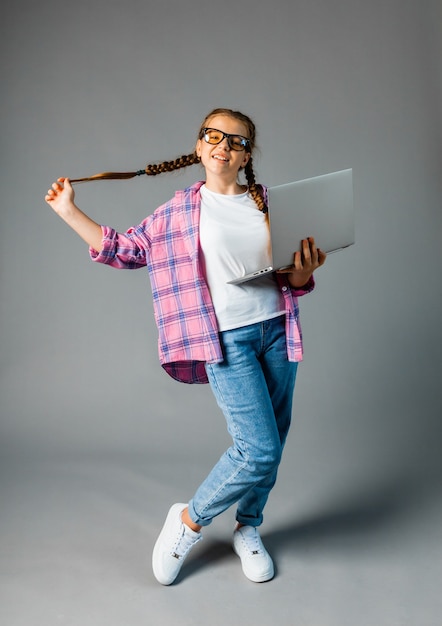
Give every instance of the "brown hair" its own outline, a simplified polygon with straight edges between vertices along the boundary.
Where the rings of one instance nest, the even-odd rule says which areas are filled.
[[[267,208],[262,189],[256,182],[252,162],[252,153],[256,143],[256,129],[252,120],[247,116],[240,112],[225,108],[216,108],[207,115],[201,125],[198,135],[199,139],[203,137],[203,129],[207,127],[210,119],[216,116],[225,116],[233,118],[243,123],[247,129],[250,157],[244,169],[250,195],[252,196],[260,211],[267,213]],[[83,178],[72,179],[71,183],[87,182],[99,180],[119,180],[130,179],[142,175],[154,176],[163,173],[170,172],[196,164],[201,162],[195,151],[187,155],[183,155],[172,161],[167,161],[157,164],[148,164],[144,169],[131,172],[104,172]]]

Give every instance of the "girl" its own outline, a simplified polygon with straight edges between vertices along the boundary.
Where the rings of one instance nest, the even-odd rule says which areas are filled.
[[[302,344],[297,297],[311,291],[314,286],[313,272],[325,262],[326,254],[316,247],[313,237],[302,241],[300,249],[294,253],[293,266],[283,272],[264,276],[239,285],[228,284],[229,280],[270,262],[266,189],[256,183],[251,158],[255,145],[255,127],[251,119],[242,113],[228,109],[214,109],[204,120],[199,131],[194,152],[175,160],[125,174],[106,173],[75,181],[60,177],[48,191],[45,200],[89,245],[92,260],[119,268],[134,269],[147,265],[152,288],[155,316],[159,334],[159,355],[162,366],[176,380],[189,383],[209,383],[226,420],[232,443],[188,502],[173,504],[153,550],[152,564],[155,577],[164,585],[170,585],[176,578],[189,551],[202,537],[201,529],[236,502],[236,525],[233,535],[233,548],[240,559],[245,576],[256,583],[270,580],[274,574],[273,563],[261,540],[258,529],[263,520],[263,510],[275,481],[290,423],[297,364],[302,358]],[[200,162],[205,170],[205,179],[176,194],[139,225],[123,234],[93,221],[76,206],[71,182],[108,178],[128,178],[142,174],[152,175],[181,168]],[[239,181],[239,170],[244,170],[247,184]]]

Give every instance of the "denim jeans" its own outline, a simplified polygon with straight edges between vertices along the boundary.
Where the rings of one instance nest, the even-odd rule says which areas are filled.
[[[210,524],[213,518],[237,502],[236,520],[243,524],[259,527],[263,519],[263,510],[271,490],[275,483],[279,464],[291,421],[292,401],[298,363],[288,361],[285,336],[285,316],[279,317],[240,328],[222,332],[220,336],[225,361],[215,364],[206,364],[208,378],[218,404],[223,412],[233,441],[232,446],[225,452],[196,492],[189,504],[189,514],[194,523],[204,526]]]

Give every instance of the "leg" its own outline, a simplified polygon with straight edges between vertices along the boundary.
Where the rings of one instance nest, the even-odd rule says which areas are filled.
[[[209,524],[213,518],[238,501],[245,525],[234,532],[234,548],[241,560],[244,573],[251,581],[262,582],[272,579],[274,573],[272,560],[263,546],[256,527],[262,522],[262,510],[273,485],[290,423],[291,401],[297,364],[286,364],[284,322],[276,319],[223,333],[225,360],[221,365],[207,365],[208,375],[217,400],[224,413],[233,444],[220,459],[188,505],[178,504],[172,506],[154,549],[153,558],[153,572],[161,584],[169,585],[174,581],[191,547],[201,539],[200,527]],[[284,368],[276,365],[278,359],[285,363]],[[272,345],[277,343],[281,344],[277,351]]]
[[[297,364],[287,364],[283,317],[222,333],[225,360],[220,364],[208,364],[207,369],[210,382],[218,403],[226,418],[228,429],[234,443],[220,459],[189,504],[189,515],[194,523],[203,526],[209,524],[214,517],[245,497],[250,491],[253,510],[242,508],[245,523],[256,526],[262,523],[262,510],[276,478],[276,471],[280,461],[283,446],[290,422],[290,410],[282,411],[278,424],[272,402],[281,390],[283,385],[277,384],[279,377],[284,374],[284,387],[292,393]],[[269,364],[282,358],[285,367],[279,368],[274,364],[270,369],[274,378],[267,382]],[[271,347],[275,342],[281,344],[277,350]],[[278,404],[285,404],[282,398]],[[287,375],[287,368],[292,372]]]
[[[269,339],[269,347],[262,355],[260,359],[274,411],[282,453],[286,440],[291,422],[293,394],[297,370],[297,363],[289,362],[286,355],[285,333],[281,327],[272,327]],[[237,521],[244,525],[260,525],[256,522],[262,523],[262,512],[270,492],[276,481],[278,468],[275,468],[274,472],[268,476],[260,483],[251,488],[238,502],[237,513]]]

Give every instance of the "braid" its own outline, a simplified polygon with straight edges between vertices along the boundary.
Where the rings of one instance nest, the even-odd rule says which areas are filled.
[[[255,176],[252,163],[252,153],[256,143],[256,128],[254,122],[246,115],[238,111],[227,108],[216,108],[207,115],[202,124],[198,136],[200,140],[203,136],[204,132],[204,128],[208,127],[212,118],[216,116],[224,116],[235,119],[241,122],[247,130],[247,137],[249,141],[249,146],[247,151],[250,155],[249,159],[244,169],[245,174],[249,188],[249,192],[256,204],[259,210],[266,214],[268,213],[268,209],[263,192],[260,186],[256,184]]]
[[[70,181],[71,183],[88,182],[98,180],[121,180],[130,179],[142,175],[154,176],[163,173],[170,172],[196,164],[200,162],[200,159],[195,152],[187,155],[183,155],[172,161],[165,161],[159,164],[150,164],[146,166],[144,170],[140,170],[132,172],[105,172],[93,175],[89,177],[74,179]]]
[[[204,120],[197,138],[202,139],[203,129],[207,126],[211,118],[215,116],[222,115],[236,119],[245,125],[249,142],[249,149],[250,157],[244,169],[245,174],[249,188],[249,192],[256,204],[259,210],[266,214],[268,213],[268,209],[262,188],[256,184],[255,174],[254,174],[251,154],[255,146],[256,132],[255,126],[252,120],[247,116],[237,111],[219,108],[213,110]],[[164,173],[170,172],[190,166],[201,162],[195,151],[193,153],[181,156],[172,161],[167,161],[157,164],[148,164],[144,169],[131,172],[104,172],[83,178],[71,179],[71,183],[85,182],[99,180],[121,180],[130,179],[142,175],[153,176]]]
[[[268,213],[268,208],[261,190],[256,183],[255,179],[255,175],[253,170],[252,159],[251,155],[248,162],[246,165],[244,170],[249,188],[249,192],[252,197],[257,205],[259,210],[266,214]]]
[[[153,164],[147,165],[143,173],[149,176],[154,176],[162,173],[171,172],[183,168],[196,164],[200,162],[200,158],[195,153],[191,153],[193,154],[183,155],[172,161],[165,161],[159,164]]]

